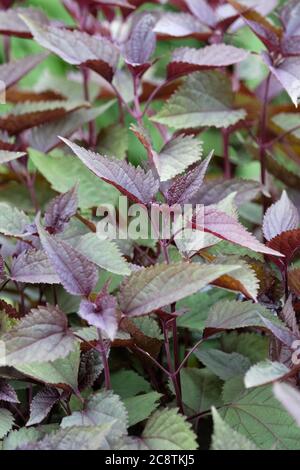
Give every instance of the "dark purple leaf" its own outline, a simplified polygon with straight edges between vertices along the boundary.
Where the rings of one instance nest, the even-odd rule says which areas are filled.
[[[12,263],[10,277],[14,281],[32,284],[38,284],[42,283],[49,284],[59,284],[60,280],[50,262],[47,256],[43,251],[30,249],[29,251],[24,251],[16,258],[14,258]]]
[[[149,60],[155,50],[156,44],[156,36],[153,30],[155,23],[155,19],[153,15],[149,14],[144,14],[134,26],[130,36],[125,45],[124,52],[126,62],[138,73],[143,72],[150,66]]]
[[[198,191],[203,182],[208,167],[213,155],[212,151],[209,156],[202,162],[184,175],[176,178],[170,187],[167,194],[167,200],[169,205],[189,203],[190,201]]]
[[[56,54],[68,63],[75,65],[87,66],[104,77],[107,81],[111,81],[113,77],[119,58],[119,52],[112,42],[106,38],[97,36],[91,36],[87,33],[75,30],[73,31],[56,27],[43,25],[35,22],[28,16],[23,16],[24,20],[30,29],[36,41],[41,45]]]
[[[115,297],[111,296],[106,292],[100,292],[94,301],[86,300],[82,300],[80,305],[79,312],[80,317],[87,321],[91,325],[96,327],[102,331],[113,341],[115,338],[118,326],[117,318],[116,314],[117,304]]]
[[[80,159],[92,172],[105,181],[111,184],[135,202],[146,204],[152,201],[159,188],[159,182],[154,177],[152,171],[145,172],[140,167],[136,168],[129,163],[112,158],[102,156],[87,150],[66,139],[62,138],[61,139],[64,143],[69,146]]]
[[[13,366],[15,365],[36,363],[40,362],[53,361],[59,358],[65,358],[74,348],[77,342],[73,334],[68,327],[68,321],[66,315],[57,308],[49,305],[34,309],[17,323],[16,326],[2,337],[6,348],[6,363]]]
[[[15,84],[24,76],[33,69],[48,56],[47,52],[42,54],[38,54],[33,56],[28,56],[19,60],[10,62],[0,65],[0,80],[5,83],[6,88],[8,88]]]
[[[20,15],[24,14],[29,15],[31,19],[40,23],[47,24],[49,23],[49,21],[45,14],[40,10],[35,9],[31,8],[16,8],[3,11],[2,9],[0,12],[0,33],[3,34],[10,35],[27,38],[31,38],[32,36],[30,31],[25,22],[21,19]]]
[[[51,410],[56,403],[60,400],[60,394],[57,389],[48,387],[46,387],[35,395],[31,403],[30,408],[30,416],[29,420],[26,424],[26,426],[30,426],[41,423],[48,415]]]
[[[202,23],[208,26],[213,28],[217,23],[217,16],[213,8],[210,7],[208,3],[204,0],[186,0],[186,3],[188,7],[192,14],[198,18]]]
[[[212,234],[220,238],[252,250],[258,252],[276,256],[283,256],[282,254],[262,244],[242,225],[234,218],[220,211],[216,208],[212,206],[204,208],[204,231]],[[197,224],[193,224],[193,228],[197,228]],[[199,228],[203,231],[202,227]]]
[[[47,233],[42,227],[38,219],[36,222],[41,243],[49,259],[51,264],[65,289],[71,294],[76,295],[83,295],[88,296],[96,285],[98,278],[98,271],[95,265],[70,245],[54,236]]]
[[[279,264],[279,266],[283,264],[289,265],[297,253],[300,249],[300,229],[294,229],[296,230],[291,230],[284,232],[270,240],[267,244],[269,247],[285,255],[284,259],[273,260]]]
[[[168,67],[168,78],[173,79],[191,72],[232,65],[242,61],[248,57],[249,53],[243,49],[237,48],[236,47],[224,44],[214,44],[200,49],[196,49],[187,47],[183,47],[175,50],[172,55],[171,61]]]
[[[71,189],[67,192],[60,195],[53,199],[48,205],[46,209],[44,223],[49,232],[53,234],[63,231],[66,226],[71,218],[71,217],[75,215],[78,207],[78,189],[77,185]]]
[[[263,54],[263,59],[269,69],[272,73],[282,85],[289,95],[292,101],[297,108],[298,104],[298,100],[300,96],[300,57],[289,57],[283,60],[279,65],[275,66],[270,58],[267,54]]]
[[[269,207],[264,217],[263,224],[263,232],[266,240],[270,240],[283,232],[294,229],[298,228],[300,223],[300,219],[299,214],[297,209],[288,197],[284,190],[279,201]]]
[[[296,335],[287,329],[275,324],[266,318],[261,315],[260,316],[260,317],[263,322],[268,330],[271,331],[274,336],[282,342],[282,343],[290,348],[292,348],[293,343],[298,340],[299,342],[300,336]]]
[[[9,403],[19,403],[19,401],[16,393],[12,386],[5,381],[4,379],[0,379],[0,401],[3,401]]]
[[[103,364],[99,352],[94,350],[95,349],[91,349],[82,355],[80,364],[78,380],[78,384],[79,390],[83,390],[88,387],[93,387],[94,383],[101,373],[103,369]]]

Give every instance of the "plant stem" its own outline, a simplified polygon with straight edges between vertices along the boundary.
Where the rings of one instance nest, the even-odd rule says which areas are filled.
[[[231,166],[229,152],[229,139],[230,135],[227,129],[223,129],[222,131],[223,143],[224,164],[224,175],[225,179],[230,179],[232,175],[231,172]]]
[[[170,348],[169,334],[168,321],[163,320],[162,323],[164,338],[164,344],[166,353],[166,357],[168,366],[169,374],[171,381],[172,381],[175,393],[177,405],[181,413],[184,414],[182,399],[181,392],[178,381],[173,364]]]
[[[107,355],[107,350],[104,343],[101,332],[98,328],[99,351],[102,359],[102,360],[104,368],[105,384],[105,388],[108,390],[112,389],[111,388],[111,384],[110,373]]]
[[[84,93],[84,97],[85,101],[90,102],[89,83],[89,70],[83,67],[82,70],[83,81]],[[92,121],[88,123],[89,135],[89,146],[91,147],[95,147],[96,139],[96,135],[95,137],[96,132],[95,125],[94,121]]]
[[[266,168],[265,164],[266,150],[265,144],[266,134],[267,109],[268,103],[269,88],[270,86],[271,74],[270,72],[267,78],[265,90],[263,103],[261,119],[260,124],[260,136],[259,143],[260,147],[259,151],[261,171],[261,184],[265,186],[266,178]]]

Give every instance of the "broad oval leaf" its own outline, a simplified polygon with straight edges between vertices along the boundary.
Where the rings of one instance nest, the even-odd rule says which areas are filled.
[[[176,129],[185,129],[202,127],[207,126],[214,126],[218,128],[225,128],[235,124],[246,116],[246,112],[241,109],[234,109],[233,104],[234,95],[231,89],[231,84],[228,78],[220,72],[214,71],[208,71],[206,72],[198,72],[191,74],[163,107],[161,111],[152,118],[153,121],[163,124]]]
[[[198,291],[223,274],[229,273],[237,269],[239,265],[201,265],[197,263],[188,263],[182,262],[168,265],[164,264],[158,265],[141,270],[134,273],[122,283],[119,296],[119,304],[124,314],[132,316],[136,316],[145,314],[182,299]]]
[[[4,202],[0,202],[0,233],[10,236],[21,237],[24,233],[25,227],[31,223],[31,222],[28,216],[22,211]]]
[[[108,337],[112,341],[114,340],[117,332],[118,327],[117,316],[117,303],[115,297],[110,295],[105,292],[100,292],[94,301],[86,300],[82,300],[80,305],[78,315],[83,319],[87,321],[89,325],[94,326],[103,331]]]
[[[84,32],[75,30],[73,31],[56,27],[39,24],[31,20],[28,16],[22,15],[22,18],[27,25],[36,41],[41,45],[59,56],[68,63],[75,65],[85,65],[103,76],[106,80],[111,81],[113,77],[119,58],[119,52],[112,42],[105,37],[97,36],[92,36]]]
[[[156,36],[153,30],[155,23],[155,17],[150,14],[144,14],[134,26],[129,38],[124,47],[124,54],[126,62],[137,72],[141,72],[147,69],[150,65],[149,61],[151,56],[155,50],[156,44]]]
[[[98,271],[95,265],[88,260],[88,259],[66,242],[48,234],[42,227],[39,221],[37,219],[36,223],[41,243],[64,288],[71,294],[76,295],[89,295],[97,283],[98,277]]]
[[[246,437],[232,429],[221,417],[217,411],[213,406],[212,410],[212,414],[214,423],[214,431],[212,437],[212,450],[222,450],[220,451],[229,450],[258,450],[255,444]]]
[[[202,70],[232,65],[240,62],[244,60],[248,57],[249,53],[243,49],[237,48],[236,47],[224,44],[213,44],[200,49],[196,49],[187,47],[177,48],[172,54],[171,60],[167,70],[168,78],[173,79],[189,73]]]
[[[277,362],[272,362],[267,360],[254,365],[246,372],[244,379],[245,387],[250,388],[268,384],[269,383],[281,379],[291,371],[284,364]]]
[[[299,214],[297,209],[288,197],[287,193],[284,190],[279,201],[274,204],[270,206],[265,214],[263,222],[263,232],[266,239],[270,240],[283,232],[291,230],[298,228],[300,223],[300,219]]]
[[[12,414],[9,410],[2,408],[0,410],[0,439],[1,439],[12,429],[14,422],[14,418]]]
[[[191,424],[187,422],[183,416],[179,414],[176,409],[167,409],[155,412],[148,421],[142,435],[143,441],[150,450],[196,450],[198,446],[197,447],[196,437],[191,428]]]
[[[47,255],[43,251],[30,249],[29,251],[24,251],[16,258],[14,258],[11,267],[10,278],[15,281],[32,284],[38,284],[42,283],[49,284],[59,284],[60,280],[50,262]]]
[[[151,170],[146,173],[140,167],[136,168],[129,163],[115,159],[102,156],[87,150],[66,139],[61,138],[62,141],[73,150],[73,151],[88,168],[97,176],[114,186],[123,193],[131,198],[134,202],[147,204],[152,201],[158,190],[159,184],[157,180],[154,177]]]
[[[8,382],[3,379],[0,379],[0,401],[3,401],[9,403],[19,403],[18,397],[14,389]]]
[[[73,334],[68,328],[67,316],[57,308],[49,305],[31,310],[30,314],[20,320],[16,326],[12,329],[2,338],[5,344],[6,352],[6,363],[9,365],[16,365],[26,363],[52,361],[58,358],[64,358],[74,349],[77,342]]]
[[[53,407],[60,399],[60,393],[54,388],[46,387],[35,395],[31,403],[30,408],[30,417],[25,426],[31,426],[37,424],[41,422],[46,418]]]

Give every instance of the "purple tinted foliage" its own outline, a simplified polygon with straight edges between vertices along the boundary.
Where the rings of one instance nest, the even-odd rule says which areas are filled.
[[[300,356],[300,121],[298,106],[300,95],[300,0],[150,0],[56,0],[57,9],[45,1],[42,9],[29,7],[27,1],[0,0],[0,105],[0,196],[0,450],[139,450],[184,452],[200,449],[225,450],[300,450],[299,360]],[[37,48],[47,50],[36,55]]]

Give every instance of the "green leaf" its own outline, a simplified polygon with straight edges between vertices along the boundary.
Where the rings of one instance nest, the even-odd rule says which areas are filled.
[[[133,323],[137,326],[142,333],[148,337],[153,338],[160,340],[164,339],[163,338],[163,335],[158,323],[155,319],[148,316],[144,316],[144,317],[133,318]]]
[[[236,352],[244,356],[248,357],[252,364],[254,364],[267,358],[269,353],[269,345],[270,341],[267,336],[263,336],[259,334],[253,333],[239,333],[234,331],[221,335],[221,342],[222,348],[226,353]]]
[[[108,424],[100,426],[94,426],[82,427],[78,426],[61,429],[46,436],[42,439],[36,442],[35,441],[28,443],[21,447],[21,450],[109,450],[110,447],[107,441],[107,434],[110,432],[111,424]]]
[[[215,349],[210,349],[202,350],[200,349],[195,351],[196,357],[212,372],[216,375],[221,379],[225,381],[237,375],[243,374],[250,368],[251,364],[249,359],[239,354],[234,352],[229,354],[219,350]]]
[[[299,126],[299,129],[295,129],[294,131],[289,134],[299,139],[300,139],[300,118],[298,113],[286,113],[282,113],[276,114],[272,119],[273,122],[284,131],[287,132]]]
[[[135,316],[144,314],[182,299],[198,291],[220,276],[235,270],[239,266],[205,265],[201,265],[197,263],[190,263],[182,262],[174,264],[162,264],[151,267],[135,272],[123,282],[120,288],[120,294],[119,298],[120,306],[124,314]]]
[[[270,449],[275,448],[278,450],[300,450],[300,429],[295,426],[293,419],[283,408],[274,397],[271,386],[265,386],[256,388],[250,391],[243,392],[242,396],[220,410],[220,414],[224,421],[236,431],[251,439],[260,449]]]
[[[241,434],[232,429],[221,417],[217,411],[213,406],[212,410],[212,414],[214,423],[214,430],[212,438],[212,450],[259,450],[254,443]]]
[[[202,151],[202,145],[200,141],[192,136],[178,136],[166,143],[158,155],[156,155],[155,162],[161,181],[166,181],[171,179],[177,175],[182,173],[184,170],[201,159]]]
[[[238,328],[243,328],[251,326],[261,327],[266,328],[265,324],[262,319],[262,317],[283,328],[283,324],[276,316],[271,313],[264,307],[258,304],[255,304],[250,301],[242,302],[225,300],[225,301],[216,303],[210,310],[208,318],[205,324],[206,329],[208,333],[215,330],[232,330]]]
[[[183,368],[180,374],[182,387],[182,395],[184,404],[192,411],[192,414],[199,413],[209,410],[213,405],[217,406],[222,404],[221,397],[222,385],[222,381],[206,368],[201,369],[191,368]]]
[[[128,427],[132,426],[148,418],[151,414],[159,405],[159,399],[162,395],[154,391],[146,394],[125,398],[124,403],[128,413]]]
[[[118,396],[109,391],[102,391],[91,396],[85,404],[83,411],[76,411],[71,415],[64,418],[63,419],[61,424],[62,428],[66,428],[74,426],[90,426],[111,425],[108,435],[109,441],[113,442],[120,438],[123,434],[127,434],[128,415],[125,407]]]
[[[59,384],[68,385],[76,393],[78,389],[78,375],[80,359],[80,346],[78,345],[74,351],[69,354],[66,358],[61,358],[52,362],[25,364],[20,364],[16,367],[19,371],[28,376],[41,381],[46,384],[50,384],[61,385]]]
[[[283,364],[278,362],[272,362],[269,360],[267,360],[252,366],[245,375],[244,379],[245,387],[250,388],[262,385],[264,385],[282,378],[291,371],[290,369]]]
[[[222,127],[226,128],[244,118],[246,115],[245,111],[241,109],[233,110],[233,100],[234,96],[231,87],[231,83],[228,77],[220,72],[212,71],[200,72],[191,74],[185,81],[183,85],[179,88],[165,105],[159,113],[152,118],[153,121],[161,123],[177,129],[184,129],[208,126]]]
[[[3,442],[3,450],[15,450],[24,445],[28,443],[39,439],[43,437],[44,433],[36,428],[27,428],[23,427],[18,430],[12,431],[6,437]]]
[[[164,409],[166,410],[156,412],[150,417],[143,432],[142,437],[145,443],[150,450],[196,450],[197,448],[196,436],[191,428],[191,424],[187,422],[183,416],[179,414],[176,409]]]
[[[30,313],[20,320],[20,322],[1,339],[5,342],[6,352],[6,361],[7,365],[14,366],[21,364],[40,363],[66,357],[75,347],[77,341],[68,327],[68,321],[65,314],[55,307],[49,305],[33,309]]]
[[[98,266],[110,272],[121,275],[127,275],[131,274],[131,270],[129,264],[122,255],[117,245],[112,241],[108,239],[102,239],[95,234],[91,233],[80,238],[78,242],[74,245],[77,250]]]
[[[9,204],[0,201],[0,233],[10,236],[22,236],[24,229],[31,221],[24,212],[17,209],[17,208],[13,207]]]
[[[113,391],[123,399],[125,399],[139,394],[140,393],[145,393],[150,392],[151,388],[149,383],[141,376],[132,370],[122,370],[111,374],[111,384]]]
[[[54,151],[47,155],[30,148],[29,152],[31,160],[39,171],[50,183],[53,189],[61,193],[70,190],[78,181],[79,185],[78,190],[79,206],[84,209],[102,204],[104,202],[114,204],[117,202],[119,193],[116,189],[98,178],[93,174],[82,164],[80,160],[72,155],[66,155],[60,150]]]
[[[12,414],[9,410],[0,408],[0,439],[1,439],[12,429],[14,422],[14,418]]]

